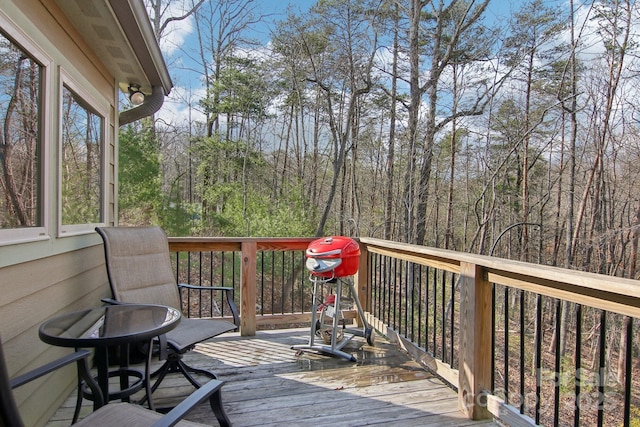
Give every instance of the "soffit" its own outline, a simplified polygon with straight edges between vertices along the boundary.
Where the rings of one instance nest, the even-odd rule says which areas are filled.
[[[122,90],[126,91],[129,84],[141,84],[144,93],[151,93],[151,86],[162,86],[166,95],[170,92],[172,85],[164,60],[156,41],[147,15],[142,0],[55,0],[57,4],[101,60],[106,68],[114,75]]]

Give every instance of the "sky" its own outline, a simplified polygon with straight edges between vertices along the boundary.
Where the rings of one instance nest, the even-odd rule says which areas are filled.
[[[197,108],[197,102],[202,96],[204,89],[199,79],[201,66],[190,62],[189,55],[184,53],[188,51],[193,52],[197,45],[194,21],[192,17],[187,20],[179,22],[171,28],[160,44],[175,86],[159,113],[160,118],[168,123],[198,120],[203,118]],[[259,12],[266,16],[264,22],[254,25],[252,37],[262,40],[266,47],[270,40],[270,29],[275,28],[275,23],[284,19],[288,8],[304,14],[317,0],[254,0]],[[492,0],[486,13],[486,20],[491,21],[503,21],[524,2],[509,0]],[[562,0],[545,0],[545,4],[552,5],[558,5]],[[189,108],[190,103],[194,108]]]
[[[180,21],[172,27],[168,28],[167,35],[161,42],[160,46],[173,81],[174,87],[159,113],[160,120],[166,123],[172,123],[197,120],[204,118],[197,108],[197,100],[201,98],[204,91],[203,86],[199,79],[202,72],[194,67],[202,67],[192,64],[184,51],[192,51],[197,46],[195,20],[191,16],[188,20]],[[289,8],[304,14],[317,0],[254,0],[258,8],[257,12],[265,16],[264,22],[257,24],[253,26],[252,38],[264,40],[264,45],[268,45],[270,38],[270,29],[275,27],[275,23],[284,19]],[[193,104],[194,108],[189,108],[189,103]],[[175,13],[176,17],[181,13]]]

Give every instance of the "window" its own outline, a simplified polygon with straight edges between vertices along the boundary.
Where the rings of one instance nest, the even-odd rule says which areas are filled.
[[[44,184],[46,169],[44,160],[46,152],[43,142],[45,109],[45,91],[50,59],[30,42],[27,36],[16,28],[0,14],[0,244],[8,243],[37,238],[46,234],[46,198]]]
[[[94,224],[103,223],[104,203],[103,183],[104,167],[105,115],[98,112],[88,94],[82,92],[81,87],[73,82],[65,73],[61,72],[63,83],[61,87],[61,99],[60,158],[61,175],[60,182],[60,212],[61,232],[66,233],[76,231],[92,231]]]

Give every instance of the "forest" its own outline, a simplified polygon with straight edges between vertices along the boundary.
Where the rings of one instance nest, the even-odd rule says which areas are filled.
[[[193,120],[140,122],[120,131],[120,210],[122,223],[160,222],[173,235],[278,236],[341,235],[373,237],[635,278],[640,214],[638,107],[638,35],[640,8],[634,1],[574,1],[555,3],[538,0],[516,3],[506,20],[488,14],[491,1],[359,0],[318,0],[306,14],[292,11],[269,28],[269,42],[265,45],[251,37],[253,27],[268,17],[260,13],[259,0],[232,0],[185,2],[153,0],[147,4],[159,42],[170,36],[169,26],[191,18],[197,43],[185,45],[167,59],[169,68],[180,70],[179,55],[200,66],[201,97],[175,89]]]
[[[173,235],[245,236],[315,236],[331,234],[371,237],[638,279],[637,256],[640,222],[640,137],[638,123],[640,6],[632,1],[542,1],[504,2],[504,18],[495,14],[497,0],[318,0],[307,13],[291,13],[271,27],[267,46],[250,39],[251,30],[262,18],[256,0],[199,1],[194,8],[167,15],[167,2],[149,2],[152,20],[161,43],[171,17],[193,18],[198,44],[180,51],[199,65],[203,96],[183,99],[193,120],[138,125],[122,131],[121,194],[133,197],[121,209],[121,221],[139,222],[160,221]],[[520,409],[545,425],[573,425],[576,407],[582,410],[580,425],[621,425],[623,413],[637,425],[637,395],[631,392],[632,416],[622,410],[625,380],[634,372],[633,390],[637,389],[637,332],[637,321],[590,308],[496,286],[495,310],[496,358],[496,393],[512,404],[541,383],[534,374],[543,373],[541,415],[529,401]],[[607,390],[605,424],[593,405],[573,402],[574,390],[582,399],[602,390],[595,383]],[[139,187],[141,159],[149,160],[149,188]],[[402,292],[400,283],[388,278],[388,294]],[[560,415],[553,416],[553,394],[563,402]],[[625,367],[625,350],[631,348],[633,368]],[[436,311],[437,301],[427,301],[423,311]],[[383,314],[393,302],[381,300],[378,307]],[[154,198],[135,198],[142,192]]]

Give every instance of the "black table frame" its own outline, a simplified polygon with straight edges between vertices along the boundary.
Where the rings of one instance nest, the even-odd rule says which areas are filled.
[[[121,399],[128,400],[128,396],[138,391],[144,385],[146,389],[146,397],[150,409],[154,409],[151,397],[150,372],[151,346],[153,339],[175,328],[179,323],[181,316],[180,312],[173,308],[155,305],[139,304],[127,304],[123,305],[108,306],[62,314],[46,321],[40,326],[39,337],[44,342],[52,345],[77,349],[84,348],[95,348],[95,365],[97,369],[97,379],[91,376],[86,360],[78,362],[79,385],[75,421],[80,406],[83,394],[94,401],[94,411],[112,400]],[[170,310],[176,318],[159,326],[142,330],[132,330],[124,335],[111,335],[107,337],[93,336],[78,337],[47,334],[47,328],[56,323],[78,316],[86,315],[101,311],[105,313],[109,310],[155,310],[160,308]],[[148,343],[150,348],[147,354],[144,373],[129,368],[129,344]],[[120,368],[115,370],[109,370],[109,358],[108,354],[110,348],[120,348]],[[121,390],[109,393],[109,377],[119,376]],[[83,391],[80,380],[84,380],[91,392]],[[138,381],[129,386],[129,377],[137,377]]]

